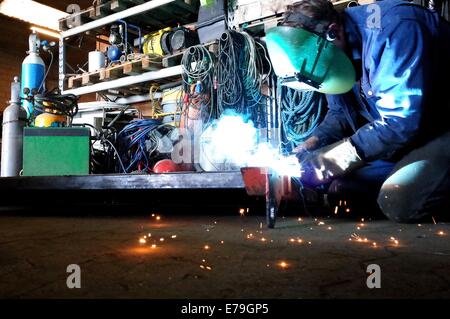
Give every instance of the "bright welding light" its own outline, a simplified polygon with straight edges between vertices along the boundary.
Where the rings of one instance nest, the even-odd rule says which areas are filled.
[[[270,168],[279,175],[284,176],[300,177],[300,165],[297,159],[294,155],[288,156],[281,155],[279,150],[267,142],[261,141],[259,137],[264,135],[259,132],[255,127],[253,122],[245,119],[242,115],[235,113],[227,112],[205,130],[200,139],[202,158],[207,158],[207,161],[215,167],[220,167],[225,164],[240,167],[266,167]]]

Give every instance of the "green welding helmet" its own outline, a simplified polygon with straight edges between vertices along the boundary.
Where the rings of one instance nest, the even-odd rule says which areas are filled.
[[[276,75],[280,78],[281,84],[299,90],[312,90],[327,94],[340,94],[348,92],[353,86],[355,82],[355,71],[351,62],[344,52],[331,42],[316,34],[300,28],[287,26],[278,26],[268,30],[266,34],[266,42],[269,55]]]

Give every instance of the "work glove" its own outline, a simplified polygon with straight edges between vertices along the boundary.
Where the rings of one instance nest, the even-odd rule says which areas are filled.
[[[302,174],[301,179],[305,182],[312,185],[318,185],[328,183],[333,179],[344,175],[352,170],[364,165],[364,163],[358,154],[355,148],[352,144],[349,139],[345,139],[336,143],[326,146],[303,156],[300,161]]]
[[[320,144],[319,138],[315,136],[312,136],[305,141],[297,146],[293,151],[299,162],[303,161],[304,157],[312,151],[318,148]]]

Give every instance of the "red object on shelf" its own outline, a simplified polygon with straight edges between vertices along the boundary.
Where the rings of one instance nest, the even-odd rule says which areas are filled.
[[[166,159],[158,161],[154,166],[153,169],[154,174],[155,173],[163,173],[174,172],[178,171],[178,167],[176,163],[169,159]]]

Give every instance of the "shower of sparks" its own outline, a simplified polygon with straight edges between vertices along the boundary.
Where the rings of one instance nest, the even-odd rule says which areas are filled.
[[[145,244],[146,243],[146,239],[144,238],[140,238],[139,241],[140,244]]]

